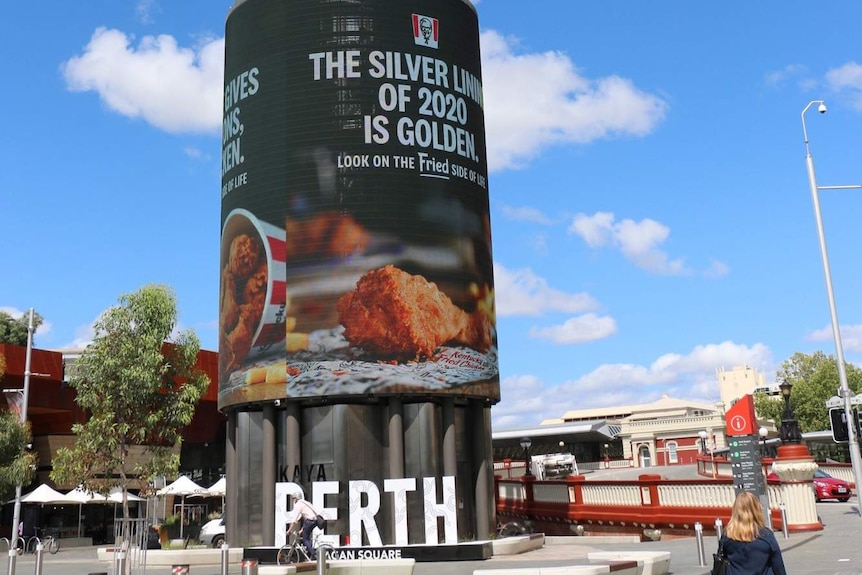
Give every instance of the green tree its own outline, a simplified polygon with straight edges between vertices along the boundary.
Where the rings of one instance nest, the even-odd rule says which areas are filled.
[[[194,367],[201,344],[192,330],[172,334],[177,324],[176,298],[167,286],[147,285],[136,292],[121,296],[119,304],[106,310],[95,324],[95,338],[76,362],[70,384],[77,392],[76,401],[88,416],[85,423],[72,425],[77,438],[74,448],[58,450],[53,462],[52,480],[60,484],[82,483],[85,489],[104,493],[114,487],[122,488],[124,525],[128,525],[127,489],[134,483],[148,483],[157,475],[176,475],[180,459],[173,449],[181,442],[181,430],[191,422],[197,403],[209,384],[207,374]]]
[[[17,485],[28,485],[33,479],[35,473],[36,457],[35,453],[27,451],[27,446],[32,440],[29,425],[22,423],[18,417],[12,412],[4,411],[0,413],[0,498],[6,502]]]
[[[9,411],[0,411],[0,499],[7,500],[16,486],[29,484],[33,480],[36,461],[36,454],[27,451],[27,446],[32,440],[29,425],[21,422],[19,417]],[[5,357],[0,354],[0,380],[5,373]]]
[[[22,346],[27,346],[29,316],[29,312],[23,314],[18,318],[13,318],[10,314],[0,311],[0,343],[4,343]],[[34,313],[34,331],[43,323],[43,319],[38,313]]]
[[[837,361],[834,356],[818,351],[810,355],[797,352],[783,362],[777,374],[778,381],[785,380],[792,384],[791,406],[803,432],[829,429],[830,424],[825,402],[831,397],[837,395],[839,384]],[[767,396],[759,393],[754,396],[755,408],[759,416],[775,420],[779,425],[784,406],[782,397]],[[854,393],[862,388],[862,370],[852,364],[845,362],[848,385]]]

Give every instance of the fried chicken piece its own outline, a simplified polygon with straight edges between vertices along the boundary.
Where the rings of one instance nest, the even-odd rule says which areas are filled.
[[[249,234],[240,234],[231,241],[230,247],[228,264],[232,273],[239,278],[245,278],[253,272],[257,267],[260,260],[261,252],[261,246]]]
[[[252,341],[261,315],[248,304],[239,304],[239,320],[234,329],[226,335],[223,342],[226,345],[220,346],[220,362],[224,367],[224,371],[229,371],[238,368],[247,357],[251,349]]]
[[[242,301],[246,304],[250,305],[253,312],[257,317],[261,316],[265,304],[267,285],[267,266],[264,261],[258,268],[247,280],[243,289],[243,297]]]
[[[345,328],[344,335],[350,344],[385,358],[412,360],[432,356],[435,349],[445,343],[462,344],[484,353],[491,346],[491,329],[489,317],[479,310],[469,313],[459,308],[433,283],[418,275],[412,275],[391,265],[368,272],[358,282],[355,290],[344,295],[336,303],[339,319]]]
[[[239,318],[239,306],[236,299],[236,285],[234,277],[227,264],[222,272],[221,281],[221,299],[220,308],[222,316],[221,321],[222,329],[226,333],[232,331],[236,324]]]
[[[334,256],[344,256],[359,252],[366,248],[370,239],[370,233],[362,226],[355,221],[352,216],[339,216],[331,230],[331,234],[326,248],[327,254]]]
[[[306,219],[286,218],[286,256],[288,261],[299,258],[345,256],[360,252],[366,248],[370,239],[370,233],[349,214],[343,214],[339,212],[331,211],[318,214]]]

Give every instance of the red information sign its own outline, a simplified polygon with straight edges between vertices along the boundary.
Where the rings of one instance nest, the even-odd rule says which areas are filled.
[[[755,435],[758,433],[756,416],[754,407],[753,396],[749,394],[742,397],[725,413],[727,436]]]

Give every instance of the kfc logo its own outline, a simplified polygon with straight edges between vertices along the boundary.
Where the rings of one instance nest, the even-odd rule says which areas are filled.
[[[438,19],[413,13],[412,18],[414,40],[415,44],[436,49],[438,48],[439,32],[439,23]]]

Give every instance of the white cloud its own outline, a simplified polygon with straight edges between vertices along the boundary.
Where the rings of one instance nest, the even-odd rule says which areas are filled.
[[[77,327],[74,332],[74,339],[70,342],[61,346],[64,349],[84,349],[92,342],[95,336],[94,324],[100,319],[98,317],[88,324],[82,325]]]
[[[670,228],[652,219],[644,219],[637,222],[627,218],[616,223],[614,213],[598,212],[591,216],[579,213],[574,218],[568,230],[584,239],[589,247],[596,248],[607,246],[617,247],[627,259],[639,267],[652,273],[667,275],[680,275],[688,272],[682,259],[671,260],[667,254],[658,247],[666,241],[670,234]]]
[[[643,136],[651,132],[665,116],[668,106],[664,101],[635,87],[631,80],[613,75],[592,79],[583,75],[566,54],[559,52],[529,53],[518,54],[513,50],[515,41],[489,29],[481,34],[482,67],[489,171],[521,167],[547,147],[576,143],[583,144],[600,139],[618,136]]]
[[[768,347],[760,343],[750,346],[727,341],[719,344],[709,344],[697,346],[689,354],[668,353],[659,357],[649,366],[630,364],[606,364],[572,382],[566,386],[580,390],[606,390],[610,388],[619,388],[623,389],[631,387],[684,385],[692,390],[697,390],[696,395],[703,397],[710,395],[717,395],[717,388],[710,389],[715,383],[715,369],[722,366],[747,365],[759,368],[771,365],[771,352]]]
[[[748,365],[757,369],[769,379],[775,372],[771,351],[766,345],[759,343],[749,346],[727,341],[722,343],[701,345],[692,349],[688,354],[668,353],[658,357],[649,365],[627,364],[605,364],[574,380],[555,385],[544,382],[532,375],[526,374],[507,377],[501,382],[501,400],[492,410],[494,429],[534,426],[547,419],[560,418],[567,410],[648,403],[659,399],[665,394],[675,398],[710,403],[720,399],[715,370],[721,367]]]
[[[862,66],[854,61],[830,70],[826,74],[826,80],[828,85],[834,92],[847,94],[854,106],[858,110],[862,110]]]
[[[492,408],[493,426],[505,428],[518,427],[536,422],[535,414],[544,412],[548,406],[542,404],[545,385],[539,378],[533,375],[522,375],[505,378],[501,383],[501,396],[505,399]],[[562,414],[565,410],[560,412],[557,416]]]
[[[563,324],[542,328],[534,327],[530,329],[529,336],[536,339],[545,339],[557,344],[579,344],[606,338],[616,333],[616,322],[611,316],[601,316],[591,313],[567,319]]]
[[[550,287],[545,279],[536,275],[528,268],[511,270],[496,262],[494,266],[495,304],[499,316],[538,316],[548,312],[559,312],[577,313],[596,308],[598,303],[586,293],[567,293]]]
[[[208,160],[211,156],[198,148],[191,146],[186,146],[183,151],[185,155],[193,159],[200,160]]]
[[[524,221],[544,225],[551,225],[554,223],[552,219],[539,210],[531,207],[526,206],[516,207],[505,205],[501,209],[504,215],[509,219],[517,221]]]
[[[783,69],[769,72],[765,75],[764,80],[765,83],[770,86],[777,86],[792,78],[800,75],[806,73],[807,69],[804,65],[791,64],[784,67]]]
[[[842,346],[843,350],[849,352],[862,352],[862,325],[844,325],[840,326],[840,331]],[[833,341],[832,325],[827,325],[826,327],[812,332],[806,336],[807,340],[816,342]]]
[[[159,129],[173,133],[187,132],[216,134],[220,130],[223,83],[224,38],[206,40],[194,49],[179,47],[176,40],[169,35],[145,36],[136,46],[132,46],[132,39],[119,30],[97,28],[81,55],[73,57],[63,64],[62,69],[69,91],[95,91],[110,109],[127,117],[142,119]]]
[[[667,104],[659,98],[636,88],[631,80],[612,75],[590,79],[578,71],[567,55],[557,52],[515,54],[514,42],[495,31],[487,31],[481,34],[483,79],[489,170],[521,167],[547,147],[577,143],[584,144],[599,139],[623,136],[643,136],[651,132],[666,114]],[[159,129],[172,133],[216,133],[220,130],[223,81],[224,38],[206,39],[193,48],[183,47],[170,35],[146,36],[135,46],[131,37],[116,29],[98,28],[81,54],[64,62],[62,69],[69,91],[95,91],[109,109],[127,117],[142,119]],[[150,19],[158,6],[147,0],[141,0],[137,6],[138,18]],[[511,90],[511,85],[530,86],[525,90]]]
[[[138,0],[135,9],[136,18],[143,24],[150,24],[154,22],[154,13],[160,13],[161,11],[155,0]]]
[[[548,238],[543,234],[536,234],[532,239],[532,244],[534,252],[541,255],[548,255]]]
[[[713,260],[708,268],[703,271],[702,274],[704,277],[711,278],[718,278],[726,276],[729,272],[729,266],[722,262],[717,260]]]

